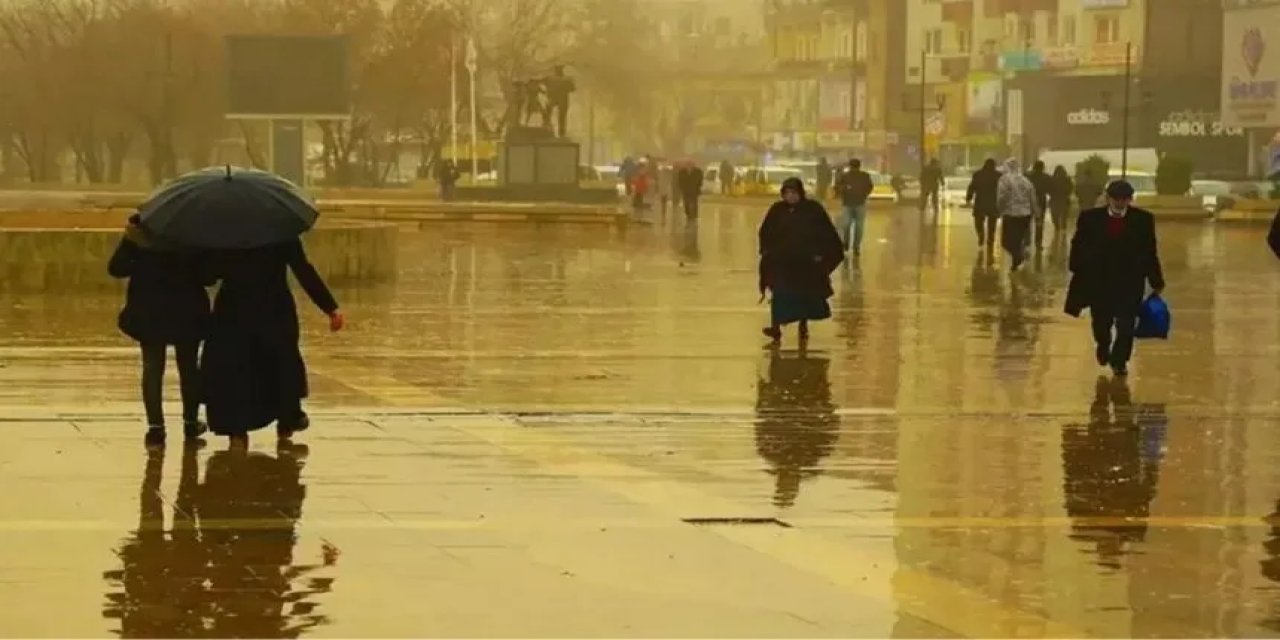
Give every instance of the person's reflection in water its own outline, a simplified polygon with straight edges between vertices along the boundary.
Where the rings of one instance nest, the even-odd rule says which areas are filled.
[[[1159,466],[1162,457],[1167,419],[1163,406],[1135,408],[1123,377],[1111,381],[1100,377],[1092,406],[1090,423],[1083,428],[1077,425],[1068,426],[1063,435],[1063,456],[1065,508],[1072,521],[1072,538],[1081,541],[1093,541],[1100,566],[1118,569],[1129,544],[1145,541],[1151,502],[1156,494]]]
[[[700,241],[699,240],[699,222],[695,219],[686,222],[683,227],[681,242],[679,253],[681,257],[682,263],[695,264],[701,261]]]
[[[803,479],[821,474],[818,464],[831,453],[839,435],[839,419],[835,412],[829,378],[830,361],[802,350],[792,357],[776,350],[771,350],[767,378],[758,380],[757,418],[755,432],[757,452],[771,467],[769,473],[775,477],[774,506],[786,509],[796,502]]]
[[[294,565],[295,530],[305,492],[299,477],[306,454],[306,446],[282,444],[277,456],[239,450],[216,453],[209,460],[204,483],[199,485],[196,449],[184,450],[172,532],[165,536],[160,492],[164,451],[152,451],[144,474],[138,532],[118,550],[124,568],[104,574],[115,591],[108,593],[104,617],[120,619],[120,637],[234,637],[295,638],[310,628],[327,623],[325,616],[315,614],[314,595],[330,591],[332,578],[311,577],[302,587],[293,583],[323,565]]]
[[[981,257],[971,270],[970,284],[967,290],[971,308],[971,323],[978,332],[989,333],[993,324],[998,321],[992,309],[1001,303],[1001,272],[987,260]]]
[[[1263,522],[1268,526],[1267,537],[1263,542],[1263,556],[1260,562],[1260,570],[1263,577],[1273,582],[1280,583],[1280,500],[1277,500],[1274,511],[1263,518]],[[1280,609],[1273,605],[1259,624],[1261,627],[1274,631],[1280,631]]]

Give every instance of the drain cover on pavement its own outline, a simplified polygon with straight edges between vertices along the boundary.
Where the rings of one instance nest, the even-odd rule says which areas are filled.
[[[757,525],[774,526],[784,528],[791,528],[793,526],[776,518],[756,517],[707,517],[705,518],[683,518],[682,521],[688,524],[701,526],[724,525]]]

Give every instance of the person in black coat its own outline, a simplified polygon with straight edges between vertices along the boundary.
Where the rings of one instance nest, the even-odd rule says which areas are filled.
[[[214,303],[212,328],[201,361],[209,423],[213,432],[243,443],[248,433],[276,422],[279,436],[284,439],[309,427],[309,419],[301,408],[301,400],[308,396],[307,374],[299,344],[299,322],[296,305],[288,284],[287,271],[292,271],[311,301],[330,318],[330,329],[338,332],[345,323],[336,300],[306,256],[300,240],[289,243],[250,250],[227,252],[214,258],[214,272],[221,285]]]
[[[697,220],[699,216],[699,202],[704,182],[704,171],[694,163],[690,162],[681,167],[677,174],[677,184],[680,194],[684,211],[688,220]]]
[[[1053,186],[1053,180],[1046,172],[1046,166],[1043,161],[1037,160],[1030,171],[1026,175],[1034,187],[1039,211],[1034,215],[1034,240],[1037,251],[1042,250],[1046,215],[1049,209],[1049,201]]]
[[[1102,366],[1110,365],[1117,376],[1127,375],[1127,365],[1132,355],[1136,319],[1148,282],[1156,295],[1163,291],[1165,282],[1159,257],[1154,218],[1150,212],[1131,206],[1134,190],[1127,181],[1116,181],[1107,187],[1107,206],[1089,209],[1081,213],[1071,245],[1069,264],[1073,275],[1068,291],[1065,312],[1076,317],[1086,308],[1090,308],[1098,364]]]
[[[1071,204],[1071,199],[1075,191],[1075,184],[1063,166],[1058,165],[1052,174],[1049,195],[1049,210],[1055,230],[1055,244],[1066,238],[1067,215]]]
[[[759,293],[771,292],[771,324],[762,331],[775,345],[781,342],[783,325],[799,322],[800,342],[808,340],[808,321],[830,318],[831,314],[828,298],[834,293],[829,276],[845,258],[840,237],[826,210],[818,201],[806,199],[803,182],[798,178],[787,178],[781,189],[782,200],[771,206],[759,230]]]
[[[972,206],[973,216],[980,247],[994,248],[997,224],[1000,218],[1000,213],[997,201],[998,186],[1001,175],[994,159],[988,158],[980,169],[973,174],[966,195],[966,203]]]
[[[1273,220],[1267,239],[1269,247],[1276,256],[1280,259],[1280,210],[1278,210],[1276,215]]]
[[[185,438],[196,439],[207,430],[199,418],[201,395],[198,362],[200,345],[210,327],[210,306],[206,286],[213,282],[204,275],[202,257],[166,246],[140,228],[138,216],[134,214],[109,262],[108,271],[112,277],[128,280],[125,305],[118,317],[118,326],[123,333],[139,343],[142,355],[142,394],[148,425],[145,440],[148,445],[163,445],[166,435],[162,393],[168,346],[174,346],[180,379]]]

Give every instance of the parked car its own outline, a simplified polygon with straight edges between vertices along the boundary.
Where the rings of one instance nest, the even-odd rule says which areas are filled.
[[[873,190],[868,201],[874,201],[889,202],[895,204],[899,204],[899,195],[892,187],[890,177],[879,172],[869,171],[870,176],[873,184]]]
[[[803,174],[798,168],[783,166],[768,166],[764,167],[742,167],[739,177],[740,188],[742,193],[750,195],[765,195],[776,194],[780,192],[783,181],[793,177],[804,178]]]
[[[971,178],[967,177],[945,177],[941,195],[942,205],[946,207],[967,208],[970,206],[966,201],[967,191]]]
[[[1230,182],[1215,180],[1193,180],[1190,194],[1201,198],[1202,205],[1206,211],[1216,212],[1229,207],[1233,199]]]
[[[594,169],[599,181],[614,184],[617,192],[619,196],[625,196],[625,186],[622,181],[620,175],[620,167],[616,165],[596,165]]]

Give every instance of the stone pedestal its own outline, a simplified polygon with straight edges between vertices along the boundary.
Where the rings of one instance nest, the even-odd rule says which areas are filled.
[[[505,141],[500,145],[498,173],[500,186],[511,188],[532,187],[555,187],[577,189],[579,182],[579,171],[580,145],[576,142],[562,138],[556,138],[549,129],[525,127],[517,127],[509,131]]]

